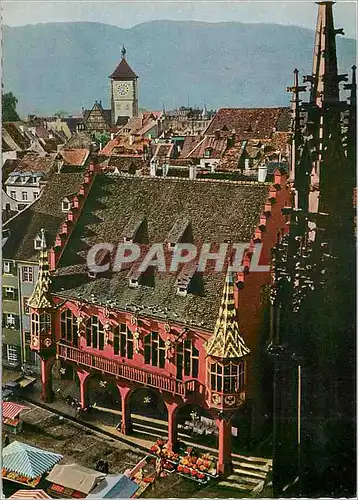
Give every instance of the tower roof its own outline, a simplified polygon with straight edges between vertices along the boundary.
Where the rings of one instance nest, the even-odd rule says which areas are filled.
[[[216,323],[213,336],[209,340],[206,345],[206,351],[208,355],[215,357],[229,359],[236,358],[241,358],[250,353],[249,349],[246,345],[244,339],[241,337],[237,320],[234,299],[234,281],[232,273],[228,271],[226,278],[218,317]]]
[[[37,281],[33,293],[29,299],[28,303],[30,307],[38,309],[42,309],[51,308],[53,304],[51,298],[49,298],[49,289],[51,282],[49,271],[49,264],[47,247],[45,237],[45,233],[44,229],[41,229],[41,248],[39,262],[39,271]]]
[[[312,75],[305,78],[312,83],[311,92],[311,102],[320,106],[324,103],[339,103],[339,82],[346,79],[346,75],[339,75],[338,72],[336,46],[336,42],[335,38],[337,34],[344,34],[343,29],[334,29],[333,8],[334,2],[330,1],[317,2],[319,7],[318,10],[316,29]]]
[[[122,57],[122,58],[120,62],[116,68],[110,76],[110,78],[138,78],[138,77],[134,72],[127,62],[126,59],[126,50],[124,46],[123,47],[121,51]]]

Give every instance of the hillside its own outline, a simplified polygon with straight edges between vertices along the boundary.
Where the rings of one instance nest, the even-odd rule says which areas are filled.
[[[125,30],[115,26],[88,22],[40,24],[21,27],[3,27],[3,79],[5,91],[10,89],[18,97],[20,113],[52,114],[59,109],[75,113],[101,99],[106,107],[109,100],[109,75],[118,63],[122,43],[127,47],[127,59],[140,78],[140,106],[153,109],[161,109],[163,100],[167,109],[186,104],[201,106],[204,100],[209,108],[287,105],[290,98],[286,93],[286,86],[291,84],[293,70],[296,66],[305,74],[310,73],[313,47],[314,32],[300,27],[263,24],[218,23],[155,21],[141,24]],[[355,40],[337,37],[338,51],[340,59],[341,72],[348,72],[355,59]]]

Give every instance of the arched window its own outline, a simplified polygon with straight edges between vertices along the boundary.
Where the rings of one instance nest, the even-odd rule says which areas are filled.
[[[152,332],[144,337],[144,355],[145,363],[154,366],[161,368],[165,368],[165,345],[164,341],[157,332]]]
[[[51,315],[48,313],[44,312],[40,314],[36,313],[32,313],[31,318],[31,332],[32,334],[37,336],[40,334],[50,333],[51,329]]]
[[[114,354],[119,355],[128,359],[133,359],[133,334],[129,329],[126,324],[121,324],[115,327],[113,331],[113,344]]]
[[[87,320],[86,329],[86,340],[87,346],[92,348],[97,349],[103,350],[104,346],[104,330],[102,324],[97,316],[92,316]]]
[[[73,343],[73,345],[77,347],[78,343],[78,330],[76,317],[75,317],[70,309],[65,309],[61,314],[61,339],[65,340],[69,342]]]
[[[177,345],[176,354],[177,378],[181,379],[183,375],[190,376],[194,378],[198,378],[199,356],[199,351],[194,345],[192,340],[186,339],[181,343]]]
[[[240,390],[244,388],[245,382],[245,365],[243,361],[238,364],[230,363],[224,366],[220,364],[216,363],[211,364],[210,369],[210,379],[211,389],[221,392],[230,393],[238,392]]]

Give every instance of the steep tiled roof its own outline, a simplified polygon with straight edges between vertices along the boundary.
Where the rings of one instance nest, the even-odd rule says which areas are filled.
[[[2,182],[4,183],[9,175],[9,174],[15,170],[16,170],[19,165],[21,160],[19,159],[6,159],[2,167]]]
[[[232,273],[228,273],[225,281],[219,313],[215,327],[214,334],[209,340],[206,345],[206,351],[208,355],[219,358],[226,359],[234,359],[241,358],[251,353],[246,345],[244,340],[240,334],[239,326],[237,320],[237,312],[235,307],[234,288],[234,277]]]
[[[222,108],[215,115],[206,132],[208,134],[213,134],[218,130],[226,136],[230,136],[235,131],[236,140],[240,140],[253,138],[262,139],[271,137],[272,133],[277,129],[284,131],[288,131],[290,112],[289,108]]]
[[[45,156],[30,152],[25,155],[20,162],[15,171],[32,172],[42,172],[47,173],[49,172],[54,168],[55,160],[53,156]]]
[[[210,136],[200,137],[196,136],[192,137],[188,136],[185,139],[182,151],[181,152],[180,157],[185,158],[204,158],[206,149],[211,149],[210,158],[221,158],[227,146],[227,141],[225,137],[217,138],[214,136]]]
[[[114,139],[110,140],[102,150],[101,153],[102,155],[123,154],[139,154],[143,153],[143,148],[150,143],[149,139],[134,138],[132,144],[130,144],[129,137],[128,135],[117,135]]]
[[[87,131],[78,131],[72,135],[66,143],[65,147],[67,148],[65,149],[90,149],[92,143],[91,134]]]
[[[64,197],[69,197],[77,192],[84,178],[84,172],[76,172],[76,173],[61,171],[61,174],[53,173],[44,187],[41,196],[27,208],[21,212],[2,227],[10,229],[10,235],[3,248],[3,256],[9,258],[13,259],[38,262],[39,251],[34,249],[34,238],[39,235],[42,228],[45,229],[46,241],[49,247],[54,244],[55,237],[62,224],[66,219],[67,213],[62,212],[61,203]]]
[[[127,172],[133,169],[135,171],[141,169],[145,166],[145,163],[141,156],[137,157],[133,156],[126,157],[113,155],[109,159],[107,166],[108,170],[113,170],[116,168],[120,171]]]
[[[83,166],[85,163],[89,155],[89,150],[87,149],[66,149],[68,148],[60,150],[60,154],[64,161],[67,165],[79,166]]]
[[[140,304],[144,307],[168,307],[179,321],[190,322],[212,329],[216,320],[225,273],[208,273],[203,276],[203,292],[199,294],[188,293],[186,297],[176,295],[176,275],[168,273],[156,273],[153,288],[141,287],[134,289],[128,286],[128,269],[115,273],[110,277],[101,277],[94,280],[88,277],[86,271],[86,258],[88,249],[97,243],[107,242],[116,245],[129,223],[136,214],[141,214],[147,220],[148,242],[165,242],[179,218],[190,221],[193,239],[199,247],[205,242],[211,243],[230,242],[249,242],[259,221],[259,216],[267,198],[269,186],[256,183],[244,183],[204,181],[191,181],[183,179],[172,179],[121,177],[98,174],[85,205],[60,262],[59,276],[53,278],[53,289],[56,294],[86,300],[93,294],[102,302],[114,299],[122,310],[128,304]]]
[[[21,131],[18,125],[12,122],[4,122],[2,125],[3,127],[20,149],[24,150],[30,147],[30,141]]]
[[[122,59],[116,68],[110,76],[110,78],[137,78],[137,76],[131,68],[124,57]]]
[[[53,153],[57,153],[58,148],[62,143],[63,145],[65,141],[54,137],[55,138],[39,139],[40,144],[45,151],[45,152],[50,154]]]

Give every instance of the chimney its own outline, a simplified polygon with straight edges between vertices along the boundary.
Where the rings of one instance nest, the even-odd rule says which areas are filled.
[[[110,138],[111,136],[111,140],[115,139],[114,138],[114,134],[112,131]]]
[[[150,176],[152,177],[156,177],[156,165],[155,161],[151,162],[150,163]]]
[[[129,137],[129,145],[133,145],[134,139],[133,135],[131,134]]]
[[[258,171],[258,181],[261,182],[265,182],[267,174],[267,166],[265,165],[261,166],[259,166]]]
[[[215,130],[214,135],[216,140],[219,140],[220,138],[220,130]]]

